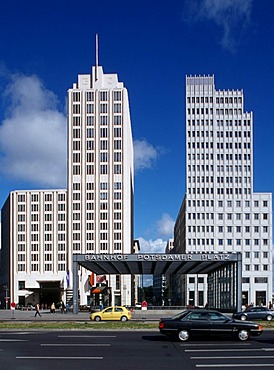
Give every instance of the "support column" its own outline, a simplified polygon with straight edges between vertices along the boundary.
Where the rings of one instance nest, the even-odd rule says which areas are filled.
[[[237,289],[236,306],[236,311],[239,312],[242,310],[242,255],[241,253],[237,253],[237,277],[236,275],[237,281]]]
[[[79,286],[78,277],[78,265],[77,256],[73,256],[73,314],[78,314],[78,284]]]

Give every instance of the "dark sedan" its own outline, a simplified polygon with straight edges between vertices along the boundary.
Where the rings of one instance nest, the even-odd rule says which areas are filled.
[[[233,318],[243,320],[243,321],[248,320],[265,320],[269,321],[273,320],[274,316],[274,310],[269,309],[266,307],[261,306],[257,307],[248,307],[245,311],[239,312],[233,314]]]
[[[160,333],[167,335],[173,335],[182,341],[186,341],[193,335],[201,335],[206,336],[219,334],[224,335],[231,335],[236,337],[242,341],[248,340],[251,335],[260,335],[263,331],[262,326],[251,322],[236,320],[224,315],[218,311],[193,309],[195,310],[186,310],[170,318],[164,318],[160,319],[159,326]]]

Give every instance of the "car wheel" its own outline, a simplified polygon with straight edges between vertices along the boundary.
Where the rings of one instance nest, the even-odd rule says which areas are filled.
[[[126,316],[122,316],[120,320],[123,322],[126,322],[127,321],[127,317]]]
[[[273,319],[272,315],[267,315],[266,318],[267,321],[271,321]]]
[[[180,330],[178,333],[178,339],[181,341],[185,341],[189,340],[190,336],[190,334],[188,330]]]
[[[101,321],[101,317],[99,316],[95,316],[94,321],[98,322]]]
[[[240,319],[243,321],[245,321],[247,319],[246,315],[241,315]]]
[[[250,332],[249,331],[245,329],[242,329],[238,331],[238,336],[239,340],[244,341],[248,340],[250,336]]]

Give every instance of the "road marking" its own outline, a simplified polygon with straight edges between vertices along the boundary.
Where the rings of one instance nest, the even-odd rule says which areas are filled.
[[[196,367],[201,368],[210,368],[227,367],[235,368],[238,367],[260,367],[258,368],[265,367],[270,367],[274,368],[274,363],[270,364],[252,364],[254,363],[248,364],[236,364],[232,363],[234,364],[219,364],[211,365],[213,364],[205,365],[195,365]]]
[[[194,356],[189,358],[194,359],[205,360],[218,359],[270,359],[274,358],[274,356],[230,356],[232,357],[224,356]]]
[[[29,340],[17,339],[0,339],[0,342],[24,342]]]
[[[46,344],[39,344],[42,346],[58,346],[58,347],[62,346],[66,347],[64,346],[84,346],[101,347],[110,347],[110,344],[91,344],[93,343],[89,344],[75,344],[71,343],[67,344],[59,344],[61,343],[54,344],[50,343],[48,344],[44,343]]]
[[[183,344],[183,343],[179,345],[181,346],[188,347],[193,347],[212,346],[216,346],[216,343],[195,343]],[[219,342],[219,346],[235,346],[235,343],[224,343],[220,344]],[[249,346],[252,344],[250,343],[239,343],[238,346]]]
[[[33,332],[1,332],[1,335],[0,336],[5,335],[20,335],[33,334]]]
[[[29,359],[39,359],[44,360],[42,359],[48,360],[52,360],[50,359],[57,360],[103,360],[103,357],[81,357],[74,356],[76,357],[70,356],[71,357],[53,356],[16,356],[16,359]]]
[[[59,338],[116,338],[116,335],[58,335]]]
[[[183,352],[246,352],[246,351],[250,352],[251,350],[250,348],[244,348],[246,349],[240,348],[230,348],[226,349],[200,349],[202,350],[197,349],[193,349],[187,350],[187,349]],[[261,349],[253,349],[252,348],[252,352],[257,351],[274,351],[274,348],[271,348],[267,349],[263,348]]]

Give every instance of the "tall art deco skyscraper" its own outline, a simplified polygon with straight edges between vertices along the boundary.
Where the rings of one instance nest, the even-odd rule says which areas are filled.
[[[119,83],[117,74],[104,74],[102,67],[98,65],[98,57],[95,65],[92,69],[92,74],[84,74],[78,75],[78,80],[68,92],[68,244],[69,248],[68,263],[71,275],[72,267],[72,255],[76,253],[87,254],[99,254],[132,253],[133,243],[133,148],[128,93],[122,82]],[[133,294],[131,276],[125,275],[97,276],[93,285],[106,288],[107,295],[90,295],[89,276],[91,271],[79,270],[81,304],[89,304],[91,299],[97,303],[131,305]]]
[[[242,90],[216,90],[213,76],[191,76],[186,78],[186,195],[181,207],[175,226],[174,251],[179,252],[242,252],[243,266],[242,295],[243,303],[266,304],[272,299],[272,193],[254,193],[253,184],[253,114],[244,110],[244,96]],[[182,279],[176,294],[181,298],[184,304],[204,305],[207,299],[207,291],[206,276],[186,276]],[[228,307],[234,297],[211,297],[217,308],[219,299],[226,300]]]

